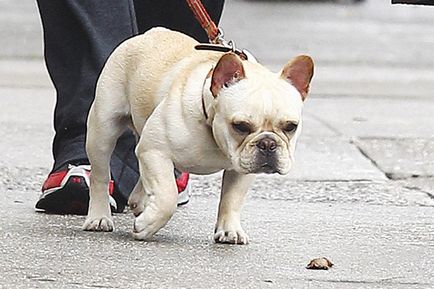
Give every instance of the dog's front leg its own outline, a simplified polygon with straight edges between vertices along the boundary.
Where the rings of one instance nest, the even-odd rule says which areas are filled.
[[[248,244],[248,236],[242,228],[240,219],[241,211],[247,191],[255,179],[255,175],[249,175],[241,174],[231,170],[225,170],[223,178],[221,197],[219,206],[218,219],[216,225],[214,238],[216,242],[220,243],[243,244]]]
[[[172,161],[161,152],[156,150],[142,150],[139,144],[137,154],[139,162],[141,180],[144,190],[143,197],[146,198],[145,202],[139,202],[145,205],[144,210],[136,218],[134,224],[134,238],[141,240],[145,240],[151,237],[168,222],[176,210],[177,206],[177,197],[178,193],[174,173],[174,167]]]

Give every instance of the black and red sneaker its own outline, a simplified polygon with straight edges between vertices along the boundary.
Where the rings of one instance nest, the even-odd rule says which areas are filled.
[[[42,188],[42,194],[35,206],[36,209],[44,211],[48,213],[63,214],[74,214],[83,215],[87,214],[89,201],[89,188],[90,182],[89,178],[90,174],[90,165],[80,165],[76,166],[72,165],[68,165],[66,169],[55,172],[50,174],[45,181]],[[108,187],[110,205],[113,211],[117,212],[117,203],[113,197],[114,185],[113,181],[111,180]]]

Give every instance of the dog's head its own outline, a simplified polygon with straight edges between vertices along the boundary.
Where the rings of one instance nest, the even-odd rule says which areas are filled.
[[[214,137],[219,147],[231,160],[235,170],[241,173],[272,173],[287,174],[292,166],[296,142],[300,133],[302,122],[301,117],[303,102],[307,96],[314,66],[312,59],[308,56],[299,56],[288,62],[279,74],[275,74],[258,64],[242,60],[232,52],[222,56],[213,70],[210,85],[210,89],[213,99],[212,109],[213,113],[212,124]]]

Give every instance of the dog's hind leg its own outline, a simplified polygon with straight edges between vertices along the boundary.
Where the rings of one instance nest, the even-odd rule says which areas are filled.
[[[135,216],[139,215],[143,212],[145,205],[146,197],[140,178],[136,184],[131,193],[128,200],[128,205]],[[136,139],[136,143],[138,143],[140,134],[146,121],[146,118],[141,118],[138,120],[137,114],[135,119],[133,114],[132,117],[132,124],[129,128],[135,133]]]
[[[88,126],[86,146],[88,157],[91,165],[90,188],[90,198],[88,214],[83,227],[84,230],[95,231],[112,231],[114,227],[111,214],[109,203],[108,187],[110,179],[110,158],[116,144],[117,140],[131,121],[129,114],[129,108],[122,86],[117,87],[111,83],[106,87],[103,80],[101,86],[97,90],[95,101],[90,111],[88,119]]]
[[[143,211],[145,207],[145,202],[146,196],[140,179],[139,179],[130,195],[128,200],[128,204],[131,210],[135,216],[136,216],[140,215]]]

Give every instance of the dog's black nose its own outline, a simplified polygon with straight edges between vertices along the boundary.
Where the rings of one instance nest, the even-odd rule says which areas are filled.
[[[267,154],[270,153],[275,152],[277,148],[277,144],[275,140],[267,137],[262,139],[256,144],[261,153]]]

